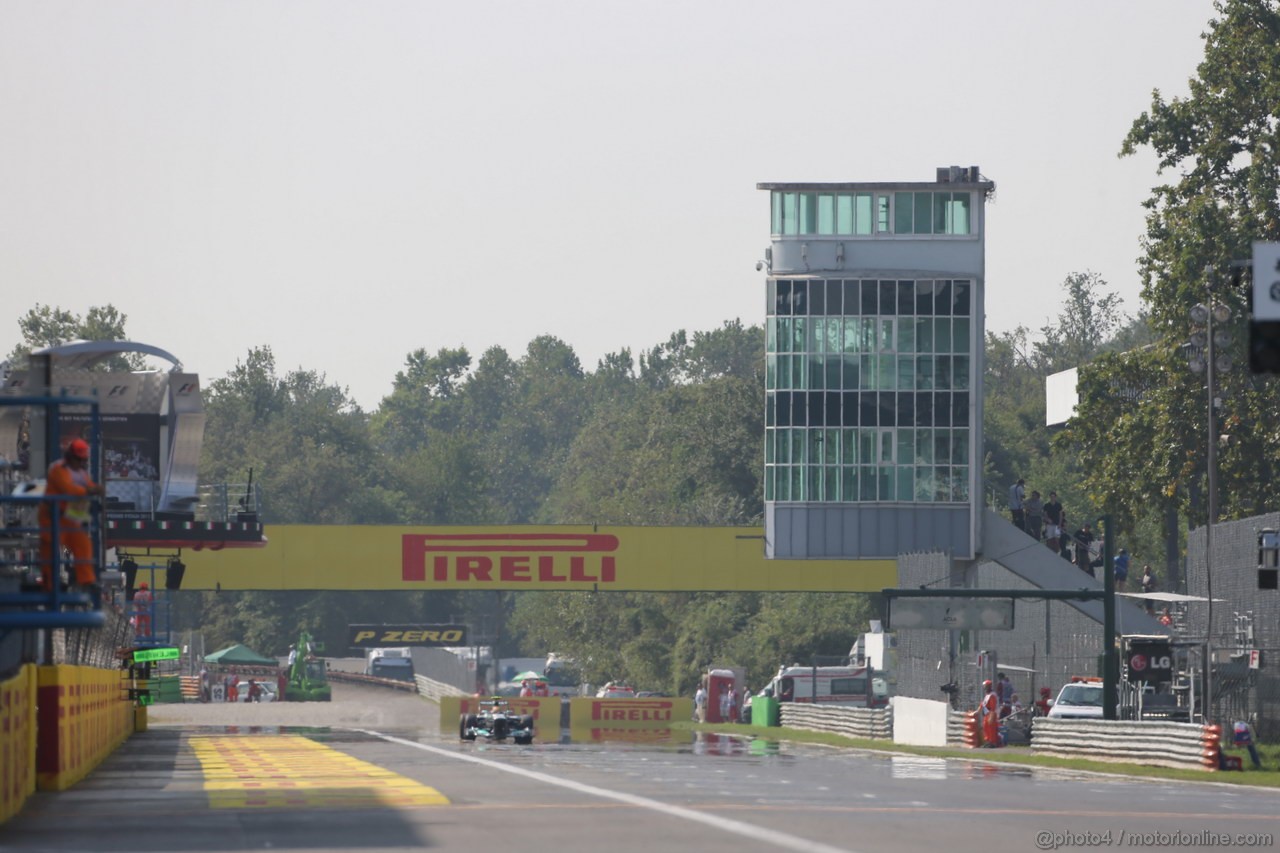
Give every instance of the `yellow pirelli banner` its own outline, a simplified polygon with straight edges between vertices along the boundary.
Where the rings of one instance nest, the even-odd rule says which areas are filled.
[[[269,527],[266,548],[188,552],[183,589],[236,590],[608,590],[631,591],[800,591],[875,592],[898,585],[894,560],[766,560],[761,528],[723,527],[490,526],[486,527],[324,526],[289,525]]]
[[[594,729],[605,731],[623,729],[670,729],[673,723],[690,721],[692,717],[692,698],[658,697],[632,698],[600,698],[578,697],[570,699],[570,726],[571,730]]]

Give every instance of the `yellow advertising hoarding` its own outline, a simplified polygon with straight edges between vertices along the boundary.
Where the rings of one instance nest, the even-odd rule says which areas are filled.
[[[641,728],[648,729],[670,729],[675,722],[683,722],[692,720],[693,702],[691,698],[651,697],[631,699],[577,697],[570,699],[570,729],[600,729],[607,730]]]
[[[285,525],[267,528],[268,545],[264,548],[183,553],[187,567],[183,589],[264,590],[561,590],[674,591],[806,591],[875,592],[897,585],[895,560],[766,560],[761,528],[719,527],[490,526],[486,527],[342,526]]]

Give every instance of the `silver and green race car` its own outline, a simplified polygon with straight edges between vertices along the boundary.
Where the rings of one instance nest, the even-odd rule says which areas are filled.
[[[510,737],[516,744],[525,745],[532,743],[534,735],[534,720],[532,715],[519,715],[512,713],[508,702],[499,696],[481,701],[478,713],[460,715],[459,724],[459,735],[461,740],[474,741],[478,737],[490,740],[501,741]]]

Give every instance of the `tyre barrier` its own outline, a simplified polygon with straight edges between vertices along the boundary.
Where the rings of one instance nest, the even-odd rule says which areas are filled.
[[[1213,725],[1151,721],[1125,721],[1037,718],[1032,723],[1031,754],[1177,768],[1195,768],[1213,771],[1218,769],[1221,740],[1221,727]]]
[[[849,737],[869,739],[893,739],[892,713],[889,708],[872,709],[851,707],[814,705],[807,703],[781,702],[781,726],[786,727],[833,733]]]
[[[965,712],[951,711],[948,715],[947,744],[968,748],[979,748],[982,744],[979,716],[976,711]]]

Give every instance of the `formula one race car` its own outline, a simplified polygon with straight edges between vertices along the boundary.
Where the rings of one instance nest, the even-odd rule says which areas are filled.
[[[508,702],[499,696],[480,701],[479,713],[459,715],[459,735],[462,740],[473,741],[478,737],[500,741],[510,737],[517,744],[526,745],[532,743],[534,734],[534,721],[532,715],[518,715],[511,713]]]

